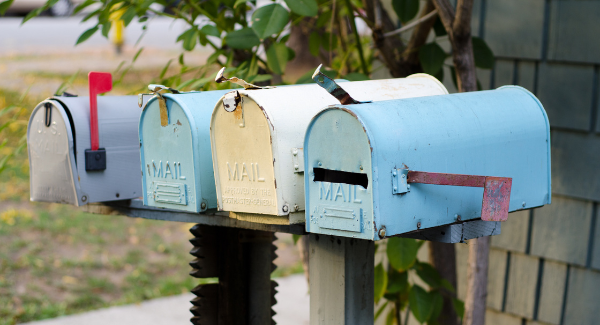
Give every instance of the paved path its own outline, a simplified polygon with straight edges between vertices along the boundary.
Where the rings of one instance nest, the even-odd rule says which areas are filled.
[[[189,320],[192,315],[189,311],[190,301],[194,297],[193,293],[157,299],[144,302],[140,304],[112,307],[80,314],[67,316],[42,321],[27,323],[23,325],[79,325],[83,324],[90,325],[129,325],[133,324],[158,325],[190,324]],[[276,297],[278,302],[274,308],[277,314],[273,317],[278,325],[309,325],[309,304],[308,287],[304,275],[300,274],[277,279],[279,285]]]

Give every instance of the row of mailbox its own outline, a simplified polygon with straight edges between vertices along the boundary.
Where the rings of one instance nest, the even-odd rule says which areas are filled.
[[[540,102],[526,89],[515,86],[502,87],[497,90],[450,94],[438,80],[424,73],[396,79],[336,83],[318,72],[313,76],[316,84],[260,89],[251,85],[243,89],[183,93],[155,94],[139,110],[136,96],[102,96],[97,98],[98,109],[96,127],[89,97],[55,96],[40,103],[33,111],[28,128],[28,143],[30,162],[31,200],[82,205],[90,203],[143,197],[144,205],[198,213],[214,210],[229,211],[231,217],[254,222],[278,224],[305,223],[308,232],[375,240],[394,235],[415,236],[421,231],[478,220],[484,223],[506,220],[507,212],[550,204],[550,142],[548,118]],[[95,133],[100,145],[93,147]]]

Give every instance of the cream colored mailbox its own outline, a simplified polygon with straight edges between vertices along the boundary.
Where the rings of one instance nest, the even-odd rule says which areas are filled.
[[[426,74],[418,74],[402,79],[349,82],[342,83],[343,89],[317,70],[314,77],[319,84],[263,89],[245,89],[229,92],[217,102],[211,121],[211,143],[217,193],[218,209],[231,212],[231,217],[254,222],[277,224],[304,223],[304,170],[303,145],[306,128],[314,115],[328,105],[339,104],[340,100],[351,99],[349,94],[360,100],[375,101],[403,98],[447,94],[447,89],[436,79]]]
[[[90,73],[90,97],[55,96],[43,101],[34,109],[30,118],[27,133],[30,168],[30,196],[32,201],[64,203],[80,206],[88,203],[136,198],[142,195],[140,168],[139,145],[137,129],[140,112],[136,96],[105,96],[96,98],[97,93],[109,91],[110,75],[99,73]],[[96,87],[100,84],[108,87]]]

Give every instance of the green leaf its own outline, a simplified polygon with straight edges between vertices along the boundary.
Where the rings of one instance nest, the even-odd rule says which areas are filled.
[[[0,3],[0,16],[3,16],[8,9],[12,4],[14,0],[7,0]]]
[[[464,316],[465,309],[464,304],[464,302],[458,299],[454,298],[452,298],[452,301],[454,309],[457,315],[462,319]]]
[[[387,275],[383,266],[381,262],[375,267],[374,274],[374,295],[375,303],[378,303],[379,301],[383,296],[387,287]]]
[[[442,294],[438,291],[434,291],[436,292],[430,292],[430,296],[431,294],[433,298],[433,304],[432,302],[433,308],[432,313],[429,319],[428,324],[431,324],[431,321],[436,321],[439,317],[442,311],[443,307],[443,298]]]
[[[45,6],[36,9],[28,13],[24,18],[21,23],[22,24],[23,24],[29,20],[41,14],[46,8]]]
[[[101,32],[104,37],[107,38],[111,28],[112,24],[113,23],[109,21],[103,24]]]
[[[252,28],[256,34],[261,40],[271,36],[274,34],[279,34],[289,21],[289,13],[282,5],[276,3],[268,5],[259,8],[252,14]]]
[[[394,10],[400,21],[404,23],[409,21],[417,15],[419,7],[419,0],[392,0],[392,6]]]
[[[298,78],[295,84],[306,84],[313,83],[312,76],[314,72],[313,71],[309,71],[305,73],[305,74]]]
[[[363,73],[353,72],[344,76],[343,78],[350,81],[357,81],[370,80],[370,78],[364,74]]]
[[[234,49],[249,49],[260,44],[260,40],[255,33],[251,28],[245,28],[230,32],[225,36],[224,40],[226,44],[230,47]]]
[[[85,41],[91,37],[99,28],[98,25],[87,30],[83,33],[80,36],[77,41],[75,45],[77,45]]]
[[[392,267],[399,271],[404,271],[408,269],[415,263],[418,250],[419,246],[415,239],[393,237],[388,240],[387,247],[387,255],[390,263]]]
[[[438,15],[435,21],[433,27],[435,34],[438,37],[447,35],[447,32],[441,20]]]
[[[296,245],[298,241],[301,237],[302,235],[293,234],[292,236],[294,244],[295,245]]]
[[[180,35],[179,36],[176,41],[179,42],[179,41],[183,41],[183,48],[187,51],[189,51],[193,50],[196,45],[197,41],[198,30],[194,25],[193,27],[189,29]]]
[[[280,75],[284,74],[286,65],[288,61],[288,57],[289,53],[288,48],[285,44],[281,43],[273,43],[267,51],[267,63],[270,69],[276,74]]]
[[[309,37],[309,50],[312,55],[318,58],[320,49],[321,43],[321,37],[318,32],[312,32]]]
[[[442,286],[442,278],[437,270],[430,264],[417,262],[415,268],[417,275],[428,285],[432,288],[438,288]]]
[[[132,61],[132,65],[137,60],[139,56],[142,52],[144,49],[144,47],[141,47],[136,53],[133,58]]]
[[[318,14],[318,5],[316,0],[285,0],[285,2],[292,12],[302,16],[306,16],[313,17]]]
[[[408,272],[399,272],[392,268],[388,273],[388,282],[387,293],[393,294],[405,291],[408,287]]]
[[[163,68],[161,71],[160,76],[159,74],[159,79],[163,79],[167,72],[170,65],[173,60],[174,59],[170,59],[167,63]]]
[[[255,83],[267,81],[272,79],[273,77],[272,75],[268,74],[262,74],[258,75],[255,75],[248,78],[249,82],[257,82]]]
[[[73,15],[74,15],[80,12],[80,11],[93,4],[97,2],[94,0],[87,0],[82,3],[76,6],[73,11]]]
[[[433,75],[433,76],[439,80],[439,81],[443,83],[444,77],[444,69],[442,68],[438,71],[439,72]]]
[[[203,33],[210,36],[220,37],[220,33],[217,27],[213,25],[208,24],[206,25],[205,25],[199,30]]]
[[[389,303],[387,300],[386,302],[382,304],[376,312],[374,318],[375,322],[383,312]]]
[[[476,67],[484,69],[492,69],[494,65],[494,56],[492,51],[483,39],[476,37],[472,37],[472,41],[474,58]]]
[[[417,285],[413,285],[409,293],[409,301],[411,310],[416,319],[421,323],[424,323],[429,320],[433,312],[434,306],[433,304],[435,299],[432,294],[428,293],[424,289]]]
[[[419,50],[419,59],[422,67],[425,73],[432,75],[437,74],[442,67],[445,60],[447,56],[444,51],[437,43],[433,42],[422,46]]]
[[[131,6],[129,7],[128,7],[124,14],[121,16],[121,20],[123,20],[125,26],[128,26],[136,15],[136,12],[135,7]]]
[[[236,1],[233,6],[234,9],[238,7],[241,4],[243,4],[247,2],[249,0],[236,0]]]
[[[178,61],[181,66],[184,66],[185,65],[184,58],[184,53],[181,53],[179,57],[178,56]]]
[[[218,50],[216,51],[210,55],[206,62],[207,65],[211,65],[217,62],[218,59],[220,55],[222,55],[224,52],[222,50]]]

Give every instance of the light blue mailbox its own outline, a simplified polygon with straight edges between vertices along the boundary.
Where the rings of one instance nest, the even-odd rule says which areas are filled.
[[[396,235],[426,239],[418,234],[441,228],[439,238],[451,226],[474,225],[478,228],[487,224],[491,235],[500,233],[494,229],[498,222],[506,220],[508,212],[542,206],[550,203],[551,198],[549,121],[542,105],[533,94],[521,87],[507,86],[495,90],[327,107],[313,118],[307,129],[304,145],[305,150],[306,228],[308,232],[374,240]]]
[[[139,122],[139,132],[144,205],[194,212],[200,212],[216,208],[217,204],[209,131],[212,112],[216,102],[225,94],[232,90],[215,90],[217,91],[195,92],[157,95],[151,98],[144,107]]]

